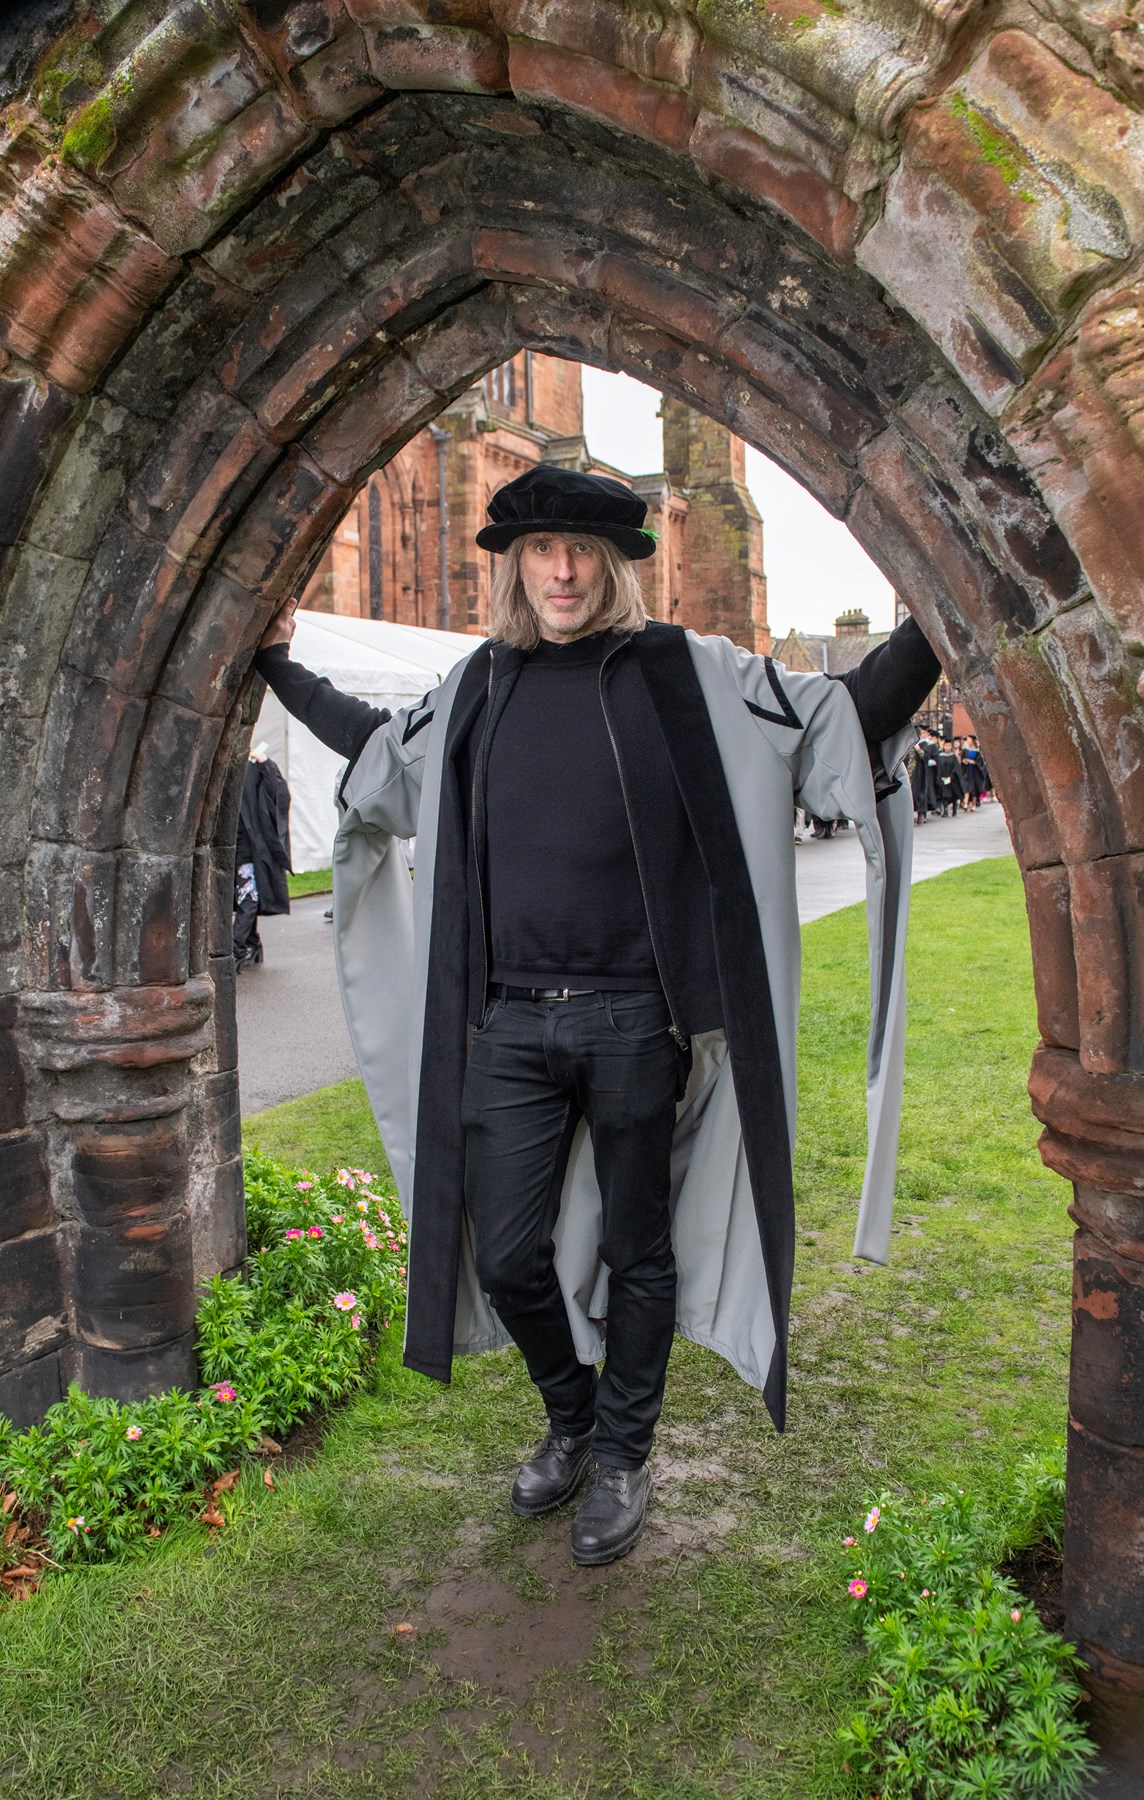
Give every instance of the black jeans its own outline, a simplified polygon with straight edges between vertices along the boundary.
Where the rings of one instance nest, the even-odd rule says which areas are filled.
[[[472,1042],[462,1101],[467,1151],[466,1197],[474,1228],[478,1279],[523,1355],[555,1430],[579,1436],[596,1424],[595,1455],[604,1463],[632,1469],[647,1459],[661,1405],[674,1324],[676,1276],[669,1217],[670,1159],[680,1054],[669,1032],[670,1014],[662,993],[596,992],[561,1002],[491,1001]],[[588,1123],[603,1206],[603,1233],[598,1252],[609,1272],[607,1356],[597,1387],[595,1370],[578,1362],[553,1263],[553,1234],[573,1132],[582,1115]]]

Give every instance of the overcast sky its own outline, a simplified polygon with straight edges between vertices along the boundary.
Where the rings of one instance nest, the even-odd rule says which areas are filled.
[[[870,617],[872,630],[890,630],[894,625],[892,588],[844,526],[832,518],[801,486],[749,445],[746,454],[748,485],[762,516],[769,627],[776,640],[791,629],[832,633],[834,618],[842,611],[860,605]],[[583,367],[586,438],[593,455],[634,476],[663,468],[662,425],[656,416],[660,395],[628,377]]]

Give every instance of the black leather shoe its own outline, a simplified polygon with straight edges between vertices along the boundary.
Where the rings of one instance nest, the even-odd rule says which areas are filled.
[[[572,1498],[578,1490],[588,1469],[594,1430],[582,1436],[569,1436],[552,1431],[520,1469],[513,1486],[510,1503],[513,1513],[522,1516],[537,1516],[558,1508]]]
[[[573,1560],[580,1565],[605,1564],[628,1554],[635,1546],[641,1536],[653,1488],[646,1462],[632,1471],[597,1465],[588,1492],[573,1521],[571,1532]]]

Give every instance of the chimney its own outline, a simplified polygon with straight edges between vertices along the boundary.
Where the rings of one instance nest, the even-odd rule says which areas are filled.
[[[869,636],[870,619],[859,607],[842,612],[835,620],[835,635],[840,637],[850,635]]]

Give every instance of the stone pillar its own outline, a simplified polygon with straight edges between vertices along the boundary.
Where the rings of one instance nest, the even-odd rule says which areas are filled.
[[[1074,1273],[1064,1577],[1066,1627],[1092,1668],[1098,1740],[1110,1764],[1139,1769],[1144,1758],[1144,1076],[1130,1073],[1093,1074],[1083,1069],[1077,1052],[1041,1045],[1036,1054],[1029,1083],[1034,1110],[1046,1127],[1040,1147],[1046,1163],[1073,1183]]]

